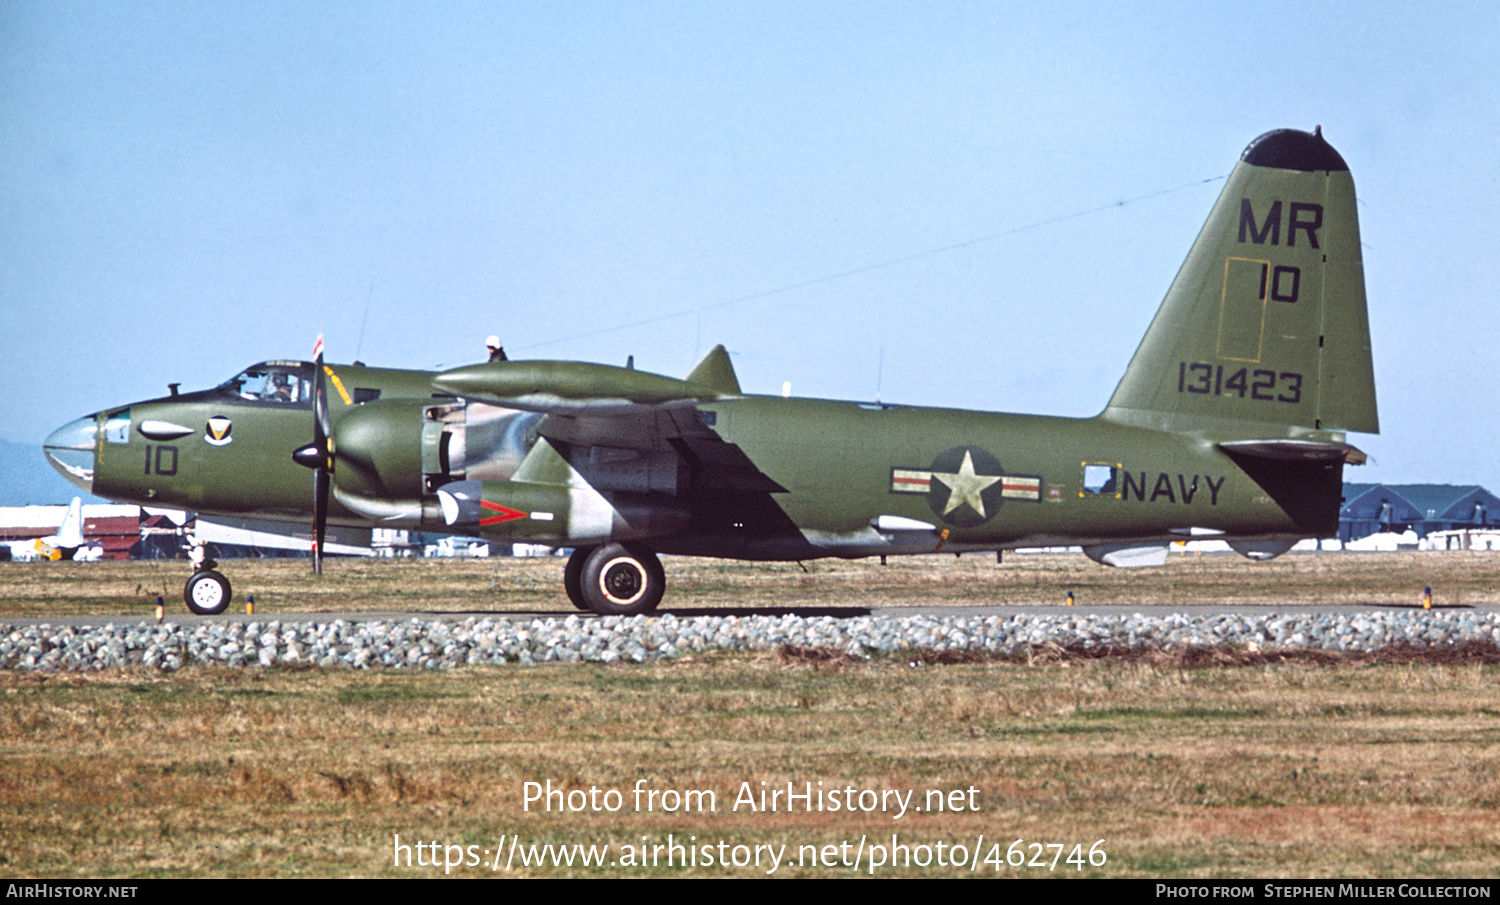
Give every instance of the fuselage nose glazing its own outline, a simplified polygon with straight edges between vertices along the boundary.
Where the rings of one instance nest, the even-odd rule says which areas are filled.
[[[70,422],[51,433],[44,442],[44,452],[50,464],[72,483],[87,492],[92,492],[95,464],[95,454],[98,436],[98,421],[96,415],[89,415]]]

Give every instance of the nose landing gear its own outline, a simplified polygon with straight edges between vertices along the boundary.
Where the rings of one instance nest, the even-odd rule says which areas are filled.
[[[206,549],[202,543],[194,543],[189,550],[189,559],[195,570],[184,585],[184,600],[189,610],[198,615],[219,615],[227,609],[232,599],[232,590],[229,580],[215,569],[217,562],[207,556]]]

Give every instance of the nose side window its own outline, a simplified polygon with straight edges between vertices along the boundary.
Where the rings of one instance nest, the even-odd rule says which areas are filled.
[[[128,443],[130,426],[130,410],[127,409],[109,416],[104,425],[104,437],[107,443],[122,444]]]

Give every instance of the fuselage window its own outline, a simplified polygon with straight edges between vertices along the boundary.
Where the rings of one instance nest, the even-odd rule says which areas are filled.
[[[1095,463],[1083,463],[1083,490],[1079,496],[1109,496],[1118,497],[1120,493],[1118,482],[1119,464]]]

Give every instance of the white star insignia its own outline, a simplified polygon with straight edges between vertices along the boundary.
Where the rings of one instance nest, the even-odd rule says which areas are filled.
[[[967,504],[982,517],[987,517],[981,492],[1000,480],[999,476],[976,475],[970,452],[966,450],[957,473],[932,473],[932,477],[947,485],[951,491],[949,499],[942,513],[944,517],[962,505]]]

